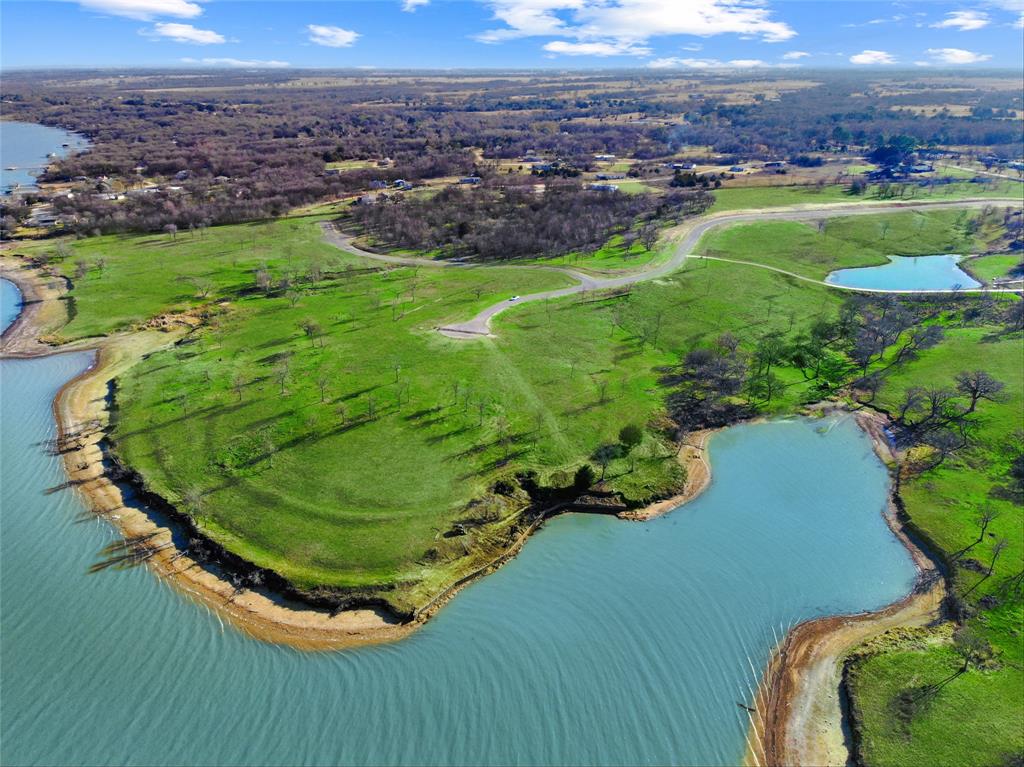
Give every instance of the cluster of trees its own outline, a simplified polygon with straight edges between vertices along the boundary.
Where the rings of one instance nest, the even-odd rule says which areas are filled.
[[[752,411],[750,404],[740,396],[748,377],[747,358],[740,352],[737,338],[727,333],[720,336],[710,348],[699,347],[688,352],[677,369],[669,373],[662,382],[673,388],[667,399],[668,412],[681,434],[699,429],[724,426],[748,416]]]
[[[972,431],[978,426],[973,416],[980,400],[995,400],[1004,387],[1003,383],[982,370],[966,370],[955,375],[954,386],[909,387],[892,415],[897,442],[903,446],[923,445],[933,448],[916,468],[927,469],[936,467],[957,451],[970,446]]]
[[[821,317],[800,333],[767,332],[750,351],[741,350],[736,338],[726,332],[710,346],[692,349],[662,380],[670,388],[666,410],[680,433],[734,423],[770,403],[786,385],[776,372],[782,366],[799,369],[805,381],[813,382],[809,393],[813,399],[825,398],[849,386],[863,404],[872,404],[887,375],[941,341],[945,332],[939,318],[967,323],[1004,323],[1005,332],[1019,332],[1024,326],[1023,302],[1013,301],[1007,306],[991,297],[971,298],[961,296],[908,298],[857,296],[847,300],[836,317]],[[891,416],[898,444],[903,447],[924,446],[931,448],[918,470],[934,468],[956,452],[969,446],[977,423],[976,411],[980,401],[997,399],[1004,385],[985,371],[967,369],[956,375],[952,385],[910,388]]]
[[[401,247],[425,250],[441,249],[449,256],[462,256],[490,260],[562,254],[600,247],[612,234],[630,228],[639,217],[648,220],[688,215],[705,211],[714,199],[704,192],[677,193],[661,198],[650,195],[631,195],[594,191],[572,182],[549,183],[539,192],[531,185],[473,188],[449,187],[430,197],[407,198],[396,202],[357,206],[353,210],[352,221],[377,240]]]

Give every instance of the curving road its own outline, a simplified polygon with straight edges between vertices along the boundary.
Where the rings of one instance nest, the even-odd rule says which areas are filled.
[[[578,284],[564,288],[525,295],[515,300],[507,299],[489,306],[468,321],[437,328],[443,335],[458,339],[467,339],[490,335],[490,321],[496,314],[522,303],[560,298],[593,290],[612,289],[666,276],[682,267],[688,257],[729,262],[775,271],[803,281],[841,290],[901,294],[954,292],[950,290],[895,290],[851,288],[830,283],[759,263],[708,256],[692,256],[691,252],[703,236],[714,228],[742,223],[770,221],[815,221],[840,216],[873,215],[889,211],[916,211],[948,208],[983,207],[989,205],[1022,205],[1022,200],[1001,198],[975,199],[910,203],[902,201],[848,204],[843,203],[818,205],[813,207],[784,208],[753,212],[714,214],[695,220],[678,243],[670,259],[664,263],[644,271],[608,277],[598,277],[568,268],[550,266],[522,265],[523,269],[540,269],[560,272],[577,280]],[[353,244],[353,239],[325,222],[322,226],[327,242],[353,255],[394,264],[443,268],[462,268],[479,265],[460,262],[378,254],[363,250]],[[1005,288],[975,288],[956,291],[962,293],[1004,292],[1019,293],[1021,289]]]

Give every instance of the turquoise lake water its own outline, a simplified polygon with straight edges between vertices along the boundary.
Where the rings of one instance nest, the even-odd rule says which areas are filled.
[[[22,296],[20,291],[14,283],[7,280],[0,280],[0,333],[2,333],[16,318],[20,312],[21,306]]]
[[[880,607],[906,594],[914,579],[914,565],[882,520],[888,476],[852,420],[790,421],[738,426],[712,439],[714,482],[706,493],[686,508],[648,523],[626,523],[605,516],[569,515],[551,521],[510,564],[466,589],[420,632],[398,644],[334,653],[306,654],[249,640],[142,569],[85,574],[114,534],[108,523],[87,516],[73,491],[42,492],[64,480],[62,464],[39,445],[55,433],[50,404],[60,384],[91,365],[91,353],[73,353],[38,359],[0,361],[0,662],[0,761],[4,764],[262,765],[267,764],[629,764],[729,765],[742,758],[748,717],[736,704],[747,701],[781,630],[801,618]]]
[[[0,191],[5,191],[17,184],[32,186],[36,176],[49,162],[47,155],[52,152],[62,156],[74,151],[80,151],[88,146],[88,140],[82,136],[59,129],[31,123],[2,120],[0,124]],[[16,170],[8,170],[12,165]]]
[[[955,255],[935,255],[918,257],[898,256],[889,256],[889,263],[885,265],[837,270],[826,277],[828,283],[847,287],[892,290],[947,290],[955,288],[975,288],[981,285],[957,265],[962,257]]]

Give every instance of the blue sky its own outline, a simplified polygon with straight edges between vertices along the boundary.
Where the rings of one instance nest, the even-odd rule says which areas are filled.
[[[94,66],[99,67],[170,66],[452,68],[502,67],[709,69],[740,66],[812,68],[979,68],[1024,66],[1024,0],[954,3],[923,0],[900,2],[849,0],[328,0],[313,2],[263,0],[0,0],[0,63],[4,68]]]

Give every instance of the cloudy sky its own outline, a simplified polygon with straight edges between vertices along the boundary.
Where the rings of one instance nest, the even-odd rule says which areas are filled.
[[[1021,67],[1024,54],[1024,0],[953,3],[931,0],[886,3],[863,0],[326,0],[315,2],[281,0],[1,0],[0,5],[0,62],[4,68],[49,66],[330,67],[509,67],[703,69],[730,67],[966,68]]]

